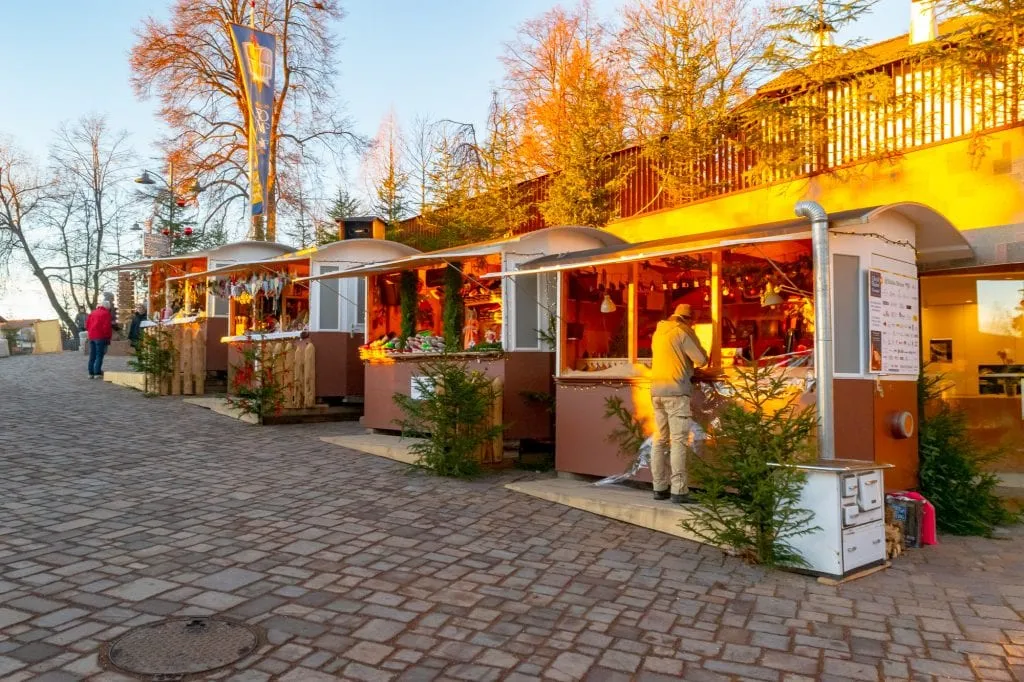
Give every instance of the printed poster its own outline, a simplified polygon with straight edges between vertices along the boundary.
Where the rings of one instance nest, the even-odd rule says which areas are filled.
[[[868,314],[869,372],[896,375],[918,375],[920,371],[920,322],[918,284],[916,278],[899,275],[879,270],[869,270],[868,275]]]

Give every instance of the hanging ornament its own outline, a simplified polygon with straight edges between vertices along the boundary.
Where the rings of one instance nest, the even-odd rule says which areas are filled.
[[[611,313],[616,310],[616,306],[609,295],[605,294],[600,307],[600,311],[603,313]]]

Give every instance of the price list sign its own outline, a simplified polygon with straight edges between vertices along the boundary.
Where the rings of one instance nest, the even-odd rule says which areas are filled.
[[[868,273],[868,289],[869,371],[873,373],[908,375],[918,376],[920,369],[920,329],[918,283],[914,278],[871,269]]]

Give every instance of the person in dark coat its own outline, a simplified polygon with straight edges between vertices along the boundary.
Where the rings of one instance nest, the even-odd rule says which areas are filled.
[[[145,304],[139,304],[136,309],[132,317],[128,333],[128,338],[133,348],[138,349],[139,342],[141,338],[142,331],[141,324],[147,319],[146,312],[146,308]]]
[[[104,300],[89,316],[86,322],[86,328],[88,335],[90,348],[88,369],[90,378],[101,378],[103,373],[102,368],[103,359],[111,341],[113,332],[112,320],[109,301]]]
[[[79,306],[77,314],[75,318],[75,324],[77,328],[77,332],[81,332],[86,331],[86,322],[88,318],[88,314],[84,306]]]

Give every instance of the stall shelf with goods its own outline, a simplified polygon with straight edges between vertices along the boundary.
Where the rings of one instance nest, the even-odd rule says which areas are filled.
[[[694,330],[711,357],[709,366],[697,374],[692,407],[698,422],[712,413],[715,402],[726,398],[728,381],[742,367],[758,363],[783,376],[798,404],[814,406],[815,299],[810,224],[804,219],[683,238],[669,238],[534,259],[502,273],[504,281],[536,276],[557,276],[558,294],[556,419],[556,468],[560,471],[599,476],[617,475],[631,466],[633,454],[620,453],[609,437],[618,424],[604,417],[608,397],[618,399],[651,432],[650,341],[656,321],[666,318],[678,303],[688,303],[694,311]],[[917,282],[917,263],[971,250],[957,230],[935,211],[913,203],[837,213],[829,217],[829,266],[826,273],[832,306],[830,334],[833,366],[835,458],[894,465],[885,478],[890,490],[916,485],[917,434],[896,429],[898,417],[917,418],[916,384],[919,371],[916,336],[920,315],[908,284]],[[875,319],[871,314],[871,277],[882,277],[886,307],[902,306],[900,319]],[[693,436],[699,448],[703,432],[696,427]],[[643,470],[638,478],[649,481],[649,472]]]
[[[438,356],[468,362],[470,367],[492,378],[500,378],[503,388],[503,422],[506,440],[547,440],[552,437],[549,401],[543,397],[553,395],[554,350],[551,345],[556,309],[555,278],[539,277],[505,281],[488,276],[545,253],[564,253],[624,243],[620,239],[596,228],[565,226],[544,229],[530,234],[411,256],[326,277],[366,277],[368,302],[366,326],[368,343],[360,350],[365,363],[366,385],[364,424],[372,429],[396,431],[402,415],[394,400],[395,394],[412,395],[424,361]]]

